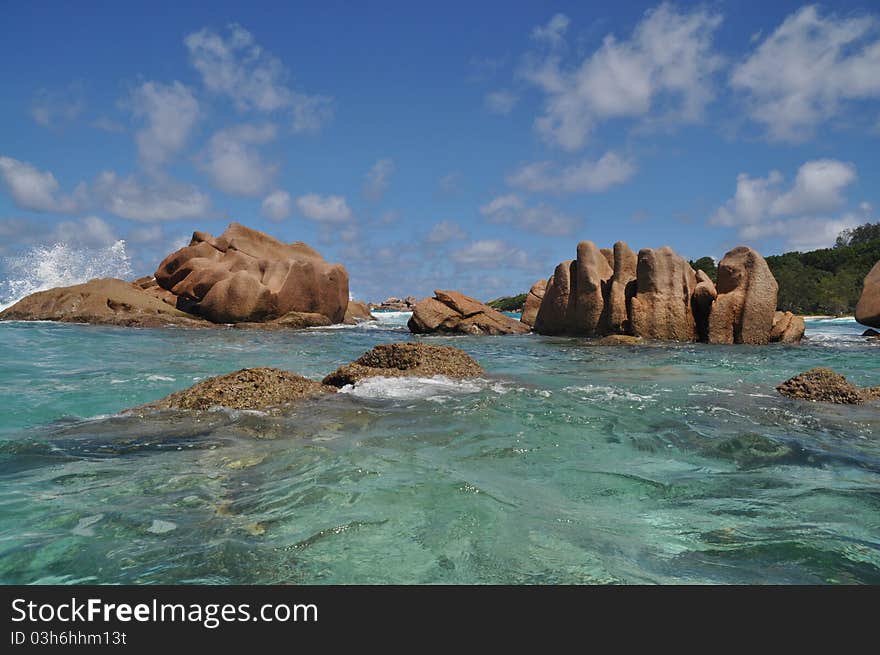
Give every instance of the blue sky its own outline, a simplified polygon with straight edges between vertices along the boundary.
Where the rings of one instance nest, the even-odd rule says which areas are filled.
[[[603,247],[624,239],[634,248],[670,245],[685,257],[716,256],[743,242],[766,254],[831,245],[838,230],[877,219],[880,202],[880,11],[870,3],[726,2],[703,3],[356,3],[159,3],[5,3],[0,37],[0,254],[7,287],[49,251],[66,261],[38,274],[49,280],[68,279],[77,265],[97,274],[147,274],[196,229],[219,233],[233,219],[288,241],[304,240],[349,269],[353,295],[370,300],[452,287],[483,298],[522,291],[574,254],[577,241],[588,238]]]

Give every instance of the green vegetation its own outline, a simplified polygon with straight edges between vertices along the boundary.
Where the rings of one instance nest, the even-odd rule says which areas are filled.
[[[706,256],[694,261],[690,261],[689,263],[694,270],[703,270],[713,282],[717,282],[717,267],[713,258]]]
[[[488,305],[499,311],[506,311],[510,312],[521,311],[527,297],[526,292],[518,295],[509,297],[503,297],[487,302]]]
[[[864,278],[875,263],[880,260],[880,223],[868,223],[840,233],[834,247],[806,252],[789,252],[781,255],[767,256],[766,260],[779,285],[778,308],[798,314],[824,314],[835,315],[852,314],[860,296]],[[692,267],[703,269],[714,281],[716,277],[715,263],[709,256],[690,262]]]

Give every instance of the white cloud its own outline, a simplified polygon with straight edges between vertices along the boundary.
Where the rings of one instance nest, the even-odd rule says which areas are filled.
[[[127,241],[137,244],[152,243],[162,241],[164,236],[161,226],[157,225],[135,227],[131,229],[126,237]]]
[[[547,43],[552,47],[560,47],[564,42],[564,36],[567,29],[570,24],[570,19],[565,15],[561,13],[556,13],[545,26],[536,26],[532,31],[531,36],[534,40]]]
[[[364,193],[366,197],[374,200],[378,200],[383,196],[389,185],[391,176],[394,170],[394,164],[392,160],[388,158],[384,158],[375,162],[366,175],[366,180],[364,186]]]
[[[506,90],[500,90],[488,93],[484,96],[484,104],[489,112],[498,115],[507,115],[511,113],[518,101],[518,96],[511,92]]]
[[[232,195],[253,196],[260,195],[270,186],[278,169],[277,165],[263,163],[256,146],[270,141],[276,137],[276,127],[271,124],[255,125],[243,124],[221,130],[212,136],[206,150],[201,156],[201,168],[207,172],[212,182],[219,189]]]
[[[325,223],[342,223],[351,219],[352,214],[345,198],[341,196],[323,196],[312,193],[300,197],[296,200],[299,211],[310,220]]]
[[[331,121],[335,112],[334,99],[328,96],[299,94],[294,93],[291,98],[293,114],[291,128],[296,133],[318,132],[323,126]]]
[[[97,216],[89,216],[79,220],[62,221],[55,227],[50,238],[51,242],[60,242],[76,246],[100,248],[112,245],[119,240],[112,226]]]
[[[585,160],[579,164],[568,166],[558,170],[554,164],[548,161],[526,164],[507,177],[508,184],[515,187],[538,192],[573,193],[580,192],[601,192],[613,186],[624,183],[634,175],[636,168],[634,163],[612,151],[607,151],[598,161]]]
[[[292,207],[291,208],[292,201],[289,193],[282,190],[276,190],[269,194],[262,202],[261,209],[262,215],[274,221],[279,221],[286,218],[290,215]]]
[[[840,18],[833,15],[822,16],[815,4],[802,8],[790,16],[771,34],[732,72],[731,85],[735,90],[745,93],[749,114],[753,120],[764,125],[773,140],[801,141],[809,137],[818,124],[839,114],[847,101],[880,97],[880,40],[877,36],[878,20],[872,16]]]
[[[478,240],[462,248],[452,252],[451,259],[457,263],[476,268],[493,268],[502,265],[524,268],[530,265],[527,254],[522,250],[514,247],[501,240]]]
[[[133,116],[145,119],[145,126],[136,133],[135,137],[141,160],[147,167],[152,168],[159,166],[184,147],[199,116],[199,107],[198,102],[189,88],[175,80],[170,86],[155,82],[146,82],[132,92],[129,102]]]
[[[712,77],[721,65],[721,59],[712,51],[712,35],[723,19],[705,8],[680,11],[668,4],[663,4],[647,12],[629,40],[620,41],[613,35],[606,36],[601,47],[573,67],[563,67],[561,56],[553,54],[544,58],[529,57],[521,72],[524,78],[546,94],[544,113],[535,120],[535,128],[546,141],[567,150],[581,149],[596,123],[607,119],[625,117],[645,117],[654,112],[661,112],[659,120],[669,122],[694,122],[702,117],[704,107],[713,96]]]
[[[100,173],[90,191],[93,202],[100,204],[107,211],[117,216],[131,220],[148,222],[203,217],[209,214],[211,205],[209,197],[192,185],[166,180],[143,182],[133,176],[121,178],[111,171],[107,171]]]
[[[735,195],[712,215],[709,222],[715,225],[737,228],[738,235],[745,239],[758,239],[770,237],[784,237],[787,244],[794,248],[812,248],[830,245],[841,230],[865,222],[871,209],[870,204],[861,203],[857,212],[850,212],[835,216],[828,214],[842,208],[847,202],[842,192],[857,180],[856,168],[851,164],[834,160],[824,159],[805,162],[799,169],[791,186],[785,189],[783,175],[778,171],[771,171],[766,178],[753,178],[744,172],[738,175]]]
[[[452,221],[441,221],[433,226],[427,237],[427,241],[434,244],[447,242],[454,240],[460,240],[465,238],[466,234],[458,224]]]
[[[74,213],[77,208],[77,201],[72,197],[59,195],[59,183],[50,171],[41,171],[29,163],[4,156],[0,156],[0,176],[7,191],[17,206],[23,209],[42,212]]]
[[[765,178],[752,178],[746,172],[737,175],[737,187],[734,197],[713,215],[709,222],[717,225],[736,226],[759,223],[768,218],[799,215],[815,215],[839,208],[845,201],[841,193],[857,179],[856,170],[852,164],[828,159],[808,161],[799,168],[792,186],[787,191],[781,188],[783,177],[779,171],[773,171]]]
[[[580,223],[578,219],[571,217],[543,204],[536,206],[530,207],[518,196],[514,194],[509,194],[494,198],[490,203],[481,207],[480,212],[491,222],[499,224],[512,224],[527,231],[550,236],[564,236],[572,234]]]
[[[215,94],[229,96],[239,111],[254,110],[264,112],[271,112],[283,109],[291,109],[292,121],[291,126],[294,132],[317,131],[332,118],[333,110],[332,97],[302,94],[290,88],[288,84],[289,73],[280,60],[257,44],[252,34],[237,24],[230,24],[227,39],[207,28],[188,35],[184,40],[192,64],[201,75],[205,87]]]
[[[46,89],[42,89],[37,92],[31,104],[30,113],[33,120],[40,125],[46,127],[57,127],[76,120],[85,108],[86,104],[82,83],[74,82],[61,92],[51,92]]]

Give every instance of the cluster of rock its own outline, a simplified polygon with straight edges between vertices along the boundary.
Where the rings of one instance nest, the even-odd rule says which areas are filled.
[[[405,342],[378,345],[353,362],[341,367],[318,382],[293,373],[273,368],[258,368],[244,369],[228,374],[209,378],[157,401],[138,407],[134,411],[173,409],[202,410],[218,407],[245,410],[267,410],[281,408],[305,399],[314,399],[370,377],[431,377],[439,375],[459,379],[481,377],[484,373],[482,367],[466,353],[454,347]]]
[[[258,231],[233,223],[218,238],[203,232],[195,232],[189,245],[171,254],[161,262],[155,274],[157,286],[176,295],[178,308],[217,323],[261,322],[279,318],[291,312],[321,314],[334,324],[344,320],[349,298],[348,274],[342,265],[327,263],[318,252],[302,242],[287,244]]]
[[[871,327],[880,328],[880,260],[872,268],[864,279],[862,292],[855,311],[855,317],[858,322]]]
[[[373,319],[366,304],[349,300],[348,275],[343,266],[328,263],[314,250],[302,242],[287,244],[256,230],[232,222],[218,238],[203,232],[195,232],[189,245],[171,254],[162,261],[154,276],[140,278],[132,283],[112,278],[92,280],[83,284],[52,289],[26,297],[0,314],[0,320],[50,320],[147,327],[171,325],[194,327],[229,324],[245,328],[294,329]]]
[[[370,303],[368,306],[369,309],[376,309],[386,311],[412,311],[417,302],[416,298],[412,296],[408,296],[402,299],[395,297],[390,297],[380,303]]]
[[[861,404],[868,401],[880,399],[880,386],[870,387],[859,387],[849,382],[845,377],[827,368],[818,367],[797,375],[789,379],[777,386],[778,392],[787,397],[818,402],[823,402],[839,404]]]
[[[687,261],[668,247],[640,250],[637,256],[624,242],[615,243],[613,250],[597,248],[590,240],[578,244],[576,259],[560,263],[547,281],[537,281],[530,291],[521,320],[540,334],[597,337],[612,335],[627,335],[649,339],[707,342],[721,344],[765,344],[771,342],[798,343],[804,334],[804,320],[790,313],[776,312],[778,286],[764,259],[751,248],[742,246],[729,251],[719,264],[717,285],[702,271],[694,271]]]
[[[413,314],[407,323],[410,331],[417,334],[430,333],[448,333],[480,335],[522,334],[530,331],[529,326],[511,318],[475,299],[454,291],[435,290],[434,297],[421,300],[413,307]]]

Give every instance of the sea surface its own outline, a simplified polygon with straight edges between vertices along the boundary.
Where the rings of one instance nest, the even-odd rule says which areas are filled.
[[[283,583],[880,583],[880,411],[877,406],[837,406],[784,399],[774,385],[813,366],[829,366],[861,385],[880,385],[880,346],[858,337],[862,329],[850,319],[809,320],[804,345],[759,347],[682,344],[600,347],[582,339],[530,335],[495,337],[416,337],[408,334],[405,313],[383,313],[377,323],[291,332],[119,328],[51,323],[0,323],[0,583],[32,583]],[[143,419],[119,413],[210,377],[246,367],[275,366],[318,379],[377,344],[416,339],[463,348],[485,367],[484,380],[374,379],[278,416],[221,410],[199,413],[165,412]]]

